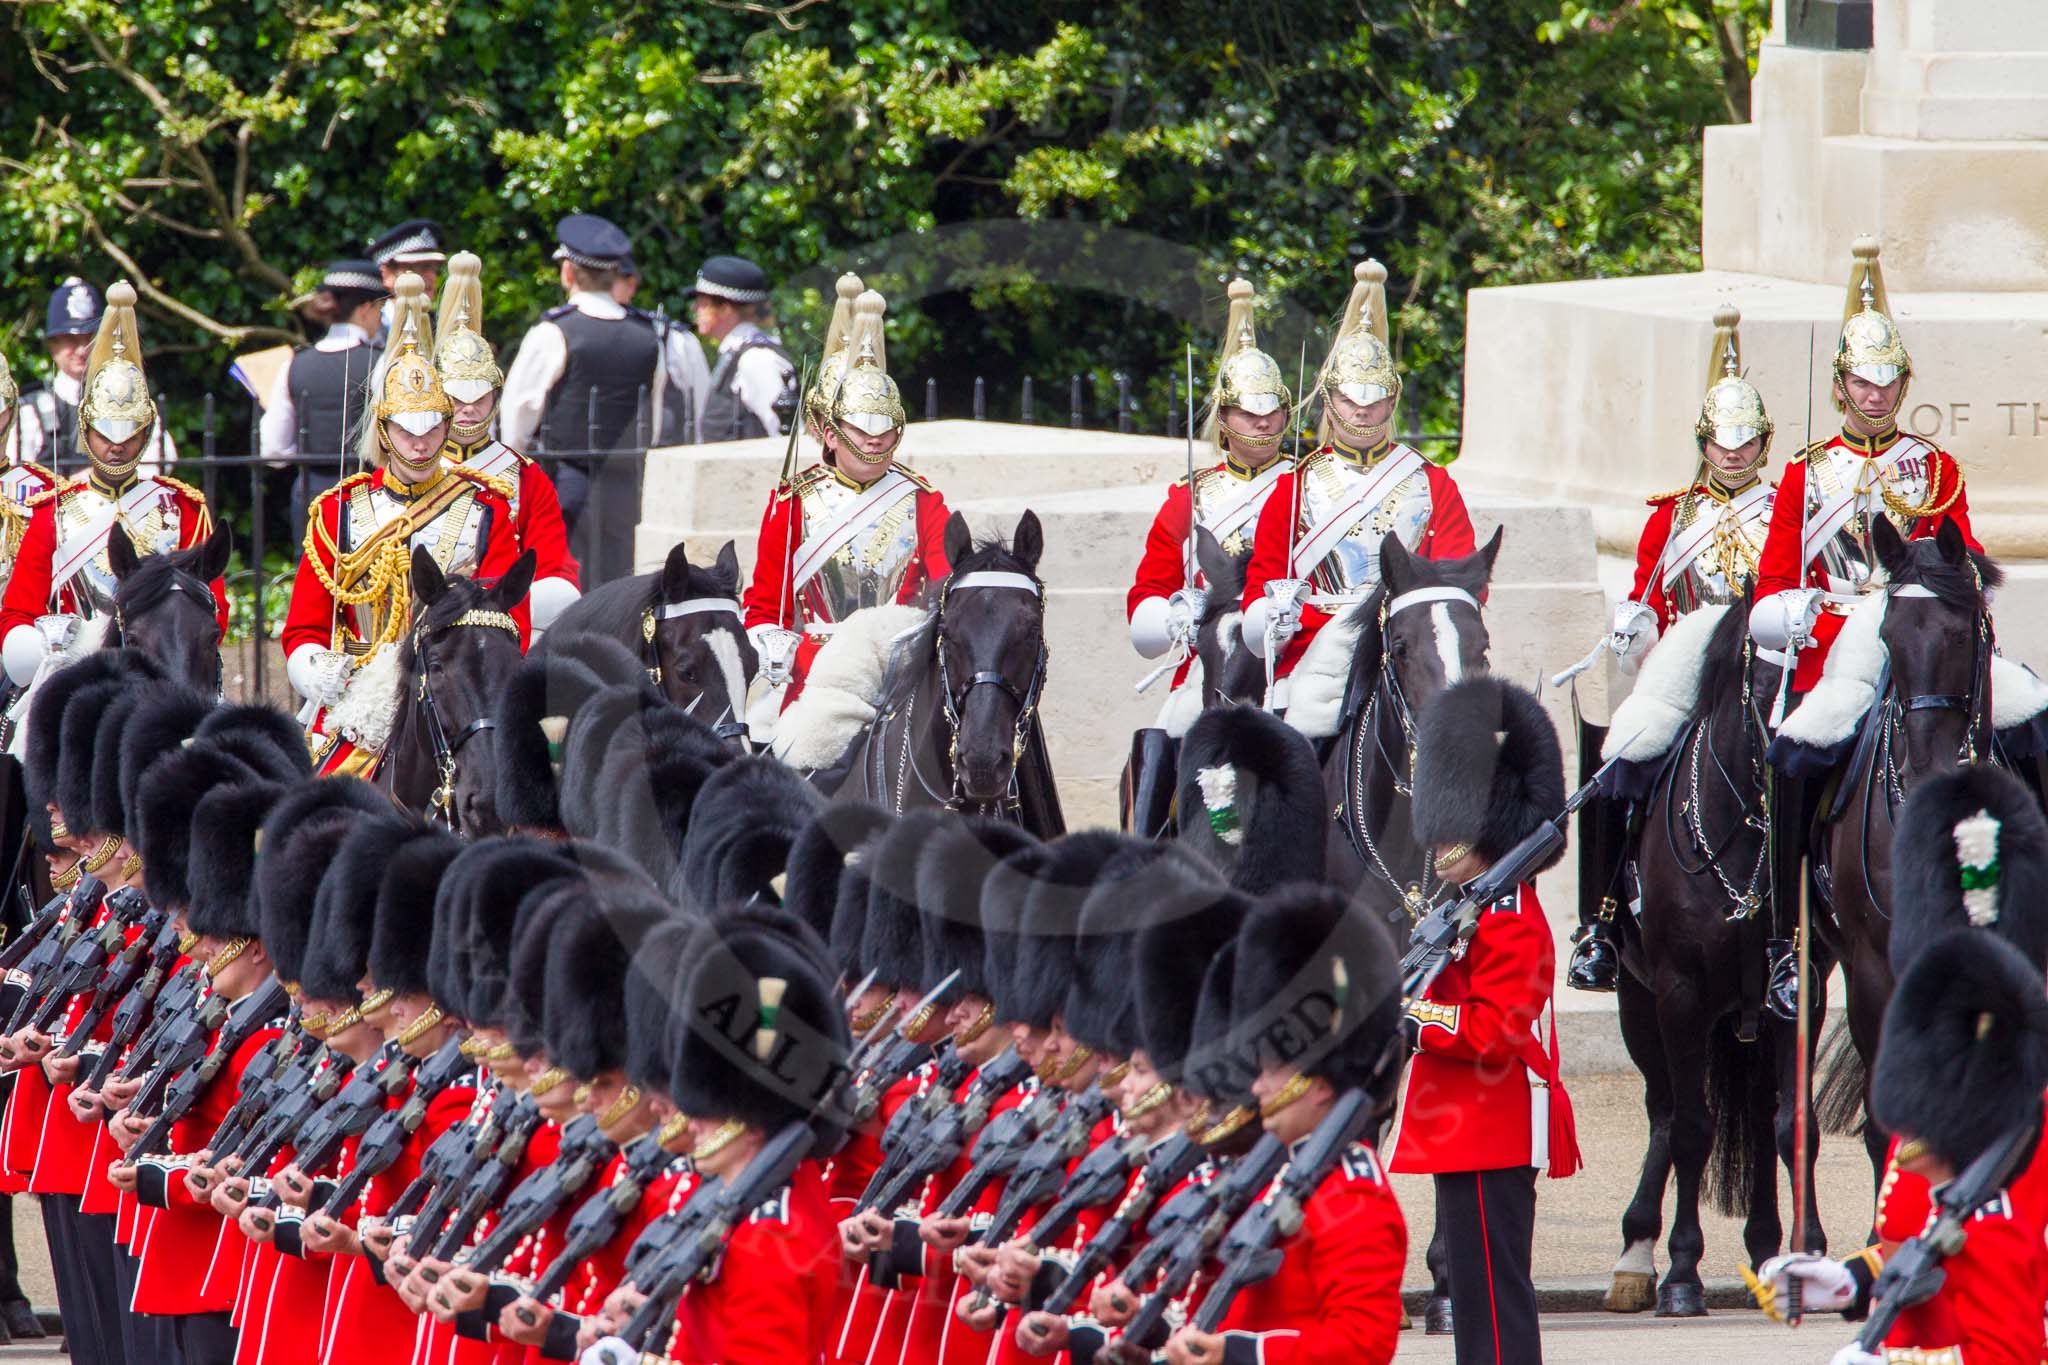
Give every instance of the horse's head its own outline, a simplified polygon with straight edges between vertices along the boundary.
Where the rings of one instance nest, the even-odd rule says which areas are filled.
[[[1265,681],[1263,661],[1244,647],[1241,635],[1243,585],[1247,561],[1229,556],[1208,528],[1197,526],[1197,559],[1206,587],[1206,604],[1197,628],[1195,653],[1202,666],[1202,701],[1204,709],[1241,704],[1259,705],[1263,700]]]
[[[139,555],[123,528],[117,524],[108,535],[109,563],[116,580],[115,607],[116,628],[106,644],[131,646],[160,664],[168,677],[211,696],[219,691],[221,633],[210,583],[224,573],[232,550],[232,534],[226,525],[217,525],[205,543],[165,554]]]
[[[1911,772],[1918,775],[1975,759],[1988,751],[1989,674],[1993,643],[1984,594],[2003,580],[1997,565],[1970,548],[1954,521],[1945,521],[1932,539],[1903,540],[1888,519],[1879,517],[1872,524],[1873,547],[1888,578],[1886,609],[1880,632],[1889,660],[1892,696],[1899,709]]]
[[[399,657],[405,678],[405,742],[410,760],[431,763],[436,785],[435,798],[450,824],[471,838],[495,832],[499,826],[495,808],[495,744],[470,742],[496,725],[491,712],[496,697],[521,660],[519,631],[509,612],[527,597],[536,564],[533,551],[524,552],[501,578],[488,586],[469,578],[445,576],[425,546],[418,546],[412,557],[413,620]]]
[[[1392,532],[1382,541],[1379,562],[1382,571],[1384,624],[1382,634],[1384,664],[1410,708],[1418,710],[1452,683],[1487,672],[1489,639],[1480,607],[1502,539],[1498,527],[1490,540],[1474,554],[1455,560],[1432,560],[1414,556]]]
[[[939,591],[934,641],[943,706],[953,730],[953,763],[958,794],[970,803],[987,804],[1005,799],[1045,682],[1046,652],[1043,586],[1035,573],[1043,550],[1043,532],[1035,512],[1024,512],[1007,547],[999,540],[973,544],[964,516],[954,512],[946,525],[944,543],[951,574]]]
[[[643,626],[668,699],[714,728],[744,724],[747,690],[758,668],[758,655],[741,625],[738,564],[734,544],[727,540],[709,567],[690,564],[684,543],[678,542],[670,551],[644,615]]]

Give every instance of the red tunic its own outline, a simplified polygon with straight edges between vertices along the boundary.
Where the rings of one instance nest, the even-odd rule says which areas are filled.
[[[865,1262],[847,1266],[835,1279],[836,1316],[833,1343],[839,1360],[895,1360],[902,1347],[907,1314],[887,1312],[897,1294],[870,1283]],[[853,1207],[884,1160],[879,1138],[898,1111],[925,1091],[935,1067],[929,1062],[885,1091],[874,1118],[851,1134],[843,1149],[832,1158],[824,1175],[826,1199],[835,1231],[839,1222],[852,1215]]]
[[[1578,1169],[1578,1155],[1555,1047],[1554,1022],[1547,1046],[1542,1034],[1553,992],[1554,950],[1550,930],[1532,886],[1524,882],[1514,899],[1504,899],[1481,914],[1475,934],[1408,1011],[1420,1024],[1418,1052],[1409,1068],[1391,1169],[1398,1173],[1444,1173],[1540,1166],[1561,1179]]]
[[[1629,598],[1652,609],[1656,613],[1659,631],[1669,629],[1678,614],[1664,588],[1660,568],[1678,503],[1685,495],[1684,491],[1657,497],[1651,501],[1652,510],[1639,540],[1635,575]]]
[[[778,1197],[762,1205],[728,1239],[712,1282],[692,1285],[679,1304],[675,1332],[665,1355],[679,1365],[814,1365],[825,1360],[832,1344],[839,1252],[835,1221],[827,1206],[824,1183],[815,1166],[805,1162]]]
[[[1169,488],[1149,530],[1133,582],[1126,599],[1127,621],[1134,615],[1140,603],[1152,597],[1168,597],[1187,586],[1188,564],[1188,543],[1194,498],[1186,477],[1175,481]],[[1221,478],[1226,486],[1243,487],[1229,460],[1199,471],[1197,477]],[[1284,475],[1280,475],[1269,485],[1250,514],[1255,524],[1258,513]],[[1177,689],[1185,680],[1191,660],[1184,660],[1176,670],[1171,685]],[[1197,568],[1196,583],[1206,586],[1206,581]]]
[[[572,553],[555,486],[539,465],[499,441],[489,440],[467,453],[452,443],[446,448],[450,459],[503,478],[513,478],[512,467],[516,465],[516,491],[513,524],[515,541],[520,551],[533,550],[536,555],[535,579],[558,578],[580,588],[580,565]]]
[[[1807,501],[1805,453],[1789,461],[1779,481],[1769,530],[1759,561],[1755,593],[1758,600],[1777,592],[1812,586],[1824,586],[1822,561],[1801,562]],[[1935,467],[1930,482],[1936,504],[1953,495],[1953,499],[1940,514],[1917,519],[1907,531],[1907,539],[1933,537],[1944,522],[1954,522],[1971,548],[1982,552],[1970,525],[1967,496],[1959,466],[1950,454],[1935,448],[1933,456]],[[1824,610],[1815,625],[1815,642],[1799,651],[1795,689],[1807,691],[1820,679],[1827,654],[1842,627],[1844,615]],[[1858,446],[1838,434],[1825,447],[1844,449],[1869,458]]]
[[[29,521],[0,605],[0,640],[17,625],[33,625],[36,618],[49,613],[82,614],[82,603],[69,583],[59,588],[53,581],[57,542],[57,503],[73,490],[86,487],[88,476],[79,473],[30,503]],[[175,508],[181,550],[205,543],[212,533],[212,522],[201,493],[173,480],[146,476],[140,482],[157,484],[159,504]],[[229,618],[224,582],[217,576],[210,585],[216,604],[216,622],[224,632]]]
[[[1913,1359],[1953,1365],[2038,1365],[2044,1354],[2043,1304],[2048,1295],[2048,1251],[2044,1251],[2041,1226],[2021,1209],[2013,1191],[2006,1191],[1974,1215],[1965,1227],[1966,1238],[1960,1250],[1942,1263],[1947,1277],[1934,1297],[1903,1312],[1886,1339],[1887,1352],[1910,1349],[1923,1353]],[[1943,1350],[1954,1350],[1953,1357],[1937,1356]]]
[[[1262,598],[1267,581],[1293,577],[1288,565],[1296,500],[1296,473],[1282,474],[1261,509],[1241,603],[1244,609]],[[1469,515],[1455,482],[1447,470],[1426,460],[1422,466],[1428,480],[1430,515],[1418,544],[1411,548],[1416,556],[1428,559],[1458,559],[1474,553],[1475,541]],[[1329,611],[1304,603],[1301,609],[1301,627],[1287,643],[1276,665],[1276,677],[1287,677],[1321,626],[1330,619]]]

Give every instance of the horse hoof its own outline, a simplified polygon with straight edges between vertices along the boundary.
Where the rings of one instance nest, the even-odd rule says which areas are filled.
[[[1702,1286],[1688,1283],[1668,1283],[1658,1289],[1655,1313],[1656,1317],[1698,1317],[1707,1315]]]
[[[1639,1272],[1615,1271],[1603,1302],[1604,1310],[1611,1313],[1638,1313],[1652,1307],[1657,1301],[1654,1274]]]
[[[1411,1330],[1414,1325],[1413,1319],[1403,1306],[1398,1330],[1403,1331]]]
[[[1426,1335],[1445,1336],[1453,1334],[1454,1326],[1453,1305],[1449,1295],[1432,1295],[1427,1299],[1424,1318]]]

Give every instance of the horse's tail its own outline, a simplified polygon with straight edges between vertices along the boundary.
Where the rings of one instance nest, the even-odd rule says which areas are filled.
[[[1856,1047],[1844,1020],[1838,1023],[1823,1041],[1816,1071],[1820,1081],[1815,1097],[1814,1115],[1821,1132],[1829,1134],[1857,1134],[1862,1130],[1868,1074],[1864,1059]]]
[[[1737,1039],[1731,1022],[1725,1017],[1715,1023],[1711,1031],[1706,1070],[1706,1099],[1714,1123],[1713,1144],[1703,1175],[1701,1197],[1722,1215],[1737,1216],[1749,1211],[1751,1161],[1760,1156],[1774,1160],[1772,1153],[1755,1153],[1749,1119],[1753,1089],[1771,1059],[1762,1044],[1745,1044]]]

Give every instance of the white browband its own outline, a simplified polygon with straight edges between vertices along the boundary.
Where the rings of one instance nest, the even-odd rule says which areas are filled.
[[[668,620],[689,615],[712,612],[741,615],[740,603],[734,599],[704,598],[664,604],[654,609],[655,619]]]
[[[1932,589],[1920,584],[1901,584],[1890,586],[1887,590],[1892,597],[1933,599],[1938,596]]]
[[[1454,602],[1466,604],[1480,611],[1480,603],[1474,595],[1462,589],[1449,586],[1435,586],[1415,589],[1395,596],[1388,602],[1387,613],[1390,617],[1412,606],[1436,602]]]
[[[1025,574],[1006,571],[976,571],[962,575],[952,580],[948,586],[948,592],[971,588],[1007,588],[1023,590],[1037,596],[1041,591],[1037,581]]]

